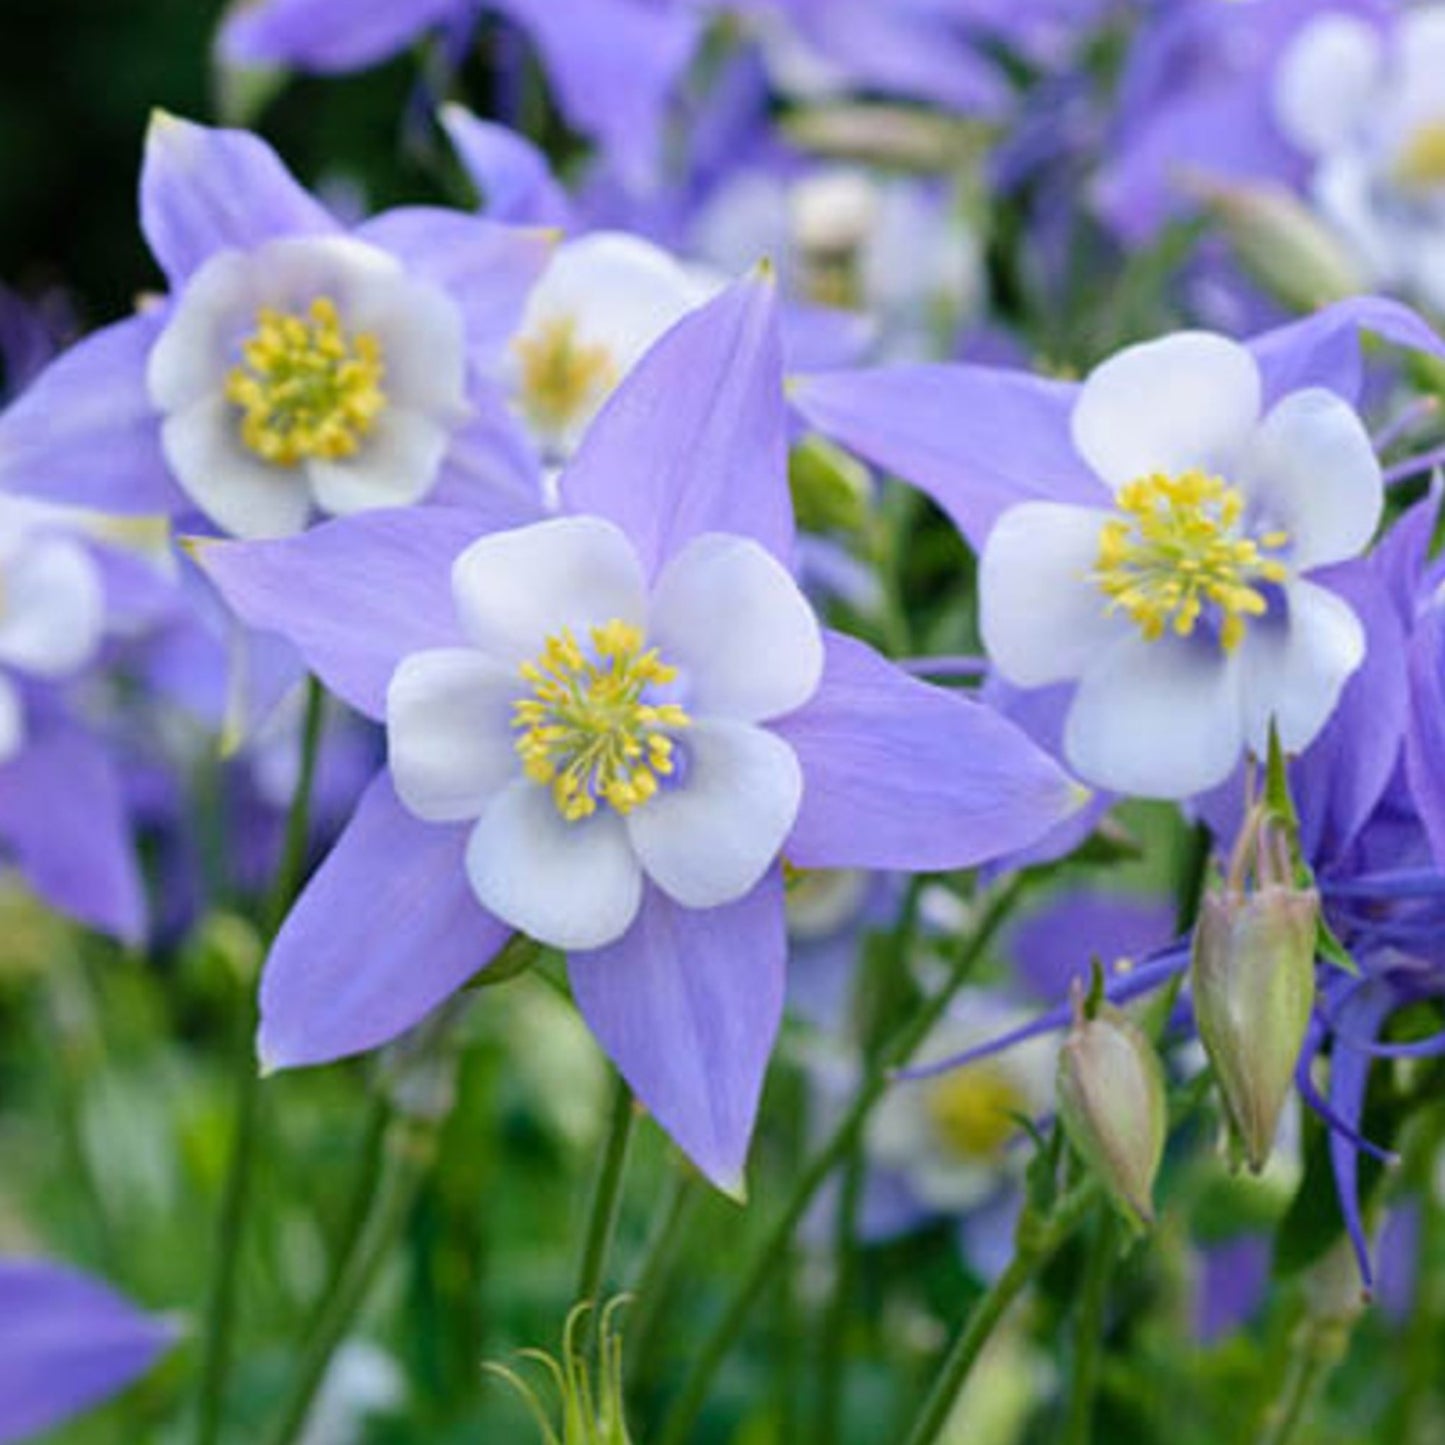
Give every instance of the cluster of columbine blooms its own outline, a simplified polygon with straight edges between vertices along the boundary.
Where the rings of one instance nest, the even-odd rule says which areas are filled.
[[[1328,1125],[1341,1202],[1368,1278],[1366,1231],[1355,1180],[1365,1082],[1373,1058],[1445,1051],[1443,1039],[1380,1041],[1401,1006],[1440,995],[1445,791],[1445,651],[1433,492],[1381,530],[1389,481],[1361,410],[1409,357],[1445,358],[1432,328],[1398,300],[1351,298],[1263,327],[1249,340],[1188,328],[1120,349],[1078,381],[938,354],[929,309],[967,310],[983,281],[951,214],[927,183],[826,166],[755,135],[729,159],[696,154],[685,202],[649,195],[665,128],[715,11],[742,12],[757,48],[728,126],[743,135],[756,94],[881,92],[1010,123],[999,175],[1036,180],[1111,130],[1087,203],[1123,246],[1141,246],[1189,207],[1219,205],[1247,244],[1310,235],[1320,298],[1375,284],[1445,307],[1445,103],[1435,82],[1445,14],[1355,5],[1178,6],[1142,30],[1116,113],[1040,137],[1000,71],[939,3],[588,4],[263,0],[237,9],[219,40],[225,60],[334,71],[372,63],[429,30],[455,60],[484,16],[501,17],[537,48],[567,120],[598,147],[593,186],[568,192],[521,135],[448,105],[440,121],[486,201],[481,213],[412,206],[347,224],[299,185],[259,137],[158,115],[145,142],[140,224],[168,288],[41,368],[0,417],[0,842],[34,889],[61,911],[132,942],[164,925],[184,880],[167,873],[151,926],[131,838],[147,806],[123,768],[153,740],[109,727],[106,677],[136,676],[209,728],[245,738],[264,793],[267,716],[307,672],[385,735],[385,761],[352,747],[331,811],[354,811],[278,932],[261,983],[260,1067],[316,1065],[383,1046],[411,1029],[525,938],[565,954],[575,1006],[639,1100],[708,1180],[739,1198],[789,965],[897,910],[896,877],[1063,858],[1121,797],[1177,800],[1213,829],[1229,873],[1203,907],[1193,951],[1193,1010],[1242,1156],[1262,1168],[1293,1084]],[[877,1178],[877,1230],[919,1210],[1017,1209],[1001,1119],[1049,1113],[1063,985],[1095,954],[1149,956],[1076,999],[1057,1080],[1064,1125],[1128,1212],[1145,1220],[1163,1138],[1161,1075],[1150,1042],[1117,1007],[1190,965],[1166,913],[1059,923],[1075,946],[1028,998],[962,994],[923,1055],[930,1083],[897,1086],[869,1134]],[[978,555],[978,622],[989,674],[978,692],[934,686],[824,619],[841,563],[797,529],[788,456],[806,430],[927,493]],[[169,1333],[66,1269],[0,1262],[0,1439],[37,1429],[147,1368]],[[1059,79],[1093,7],[1038,4],[980,27]],[[1247,289],[1232,263],[1195,282],[1204,320],[1229,321]],[[1270,756],[1290,758],[1287,795],[1254,782]],[[175,553],[133,520],[161,516],[186,540]],[[1391,345],[1391,361],[1367,379],[1364,332]]]

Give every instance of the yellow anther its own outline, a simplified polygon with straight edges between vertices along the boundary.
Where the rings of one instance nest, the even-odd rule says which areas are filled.
[[[928,1086],[925,1107],[937,1143],[949,1154],[959,1159],[985,1161],[996,1155],[1018,1127],[1018,1118],[1031,1113],[1028,1102],[1001,1066],[986,1061],[968,1065],[941,1076]]]
[[[538,326],[533,333],[518,338],[513,344],[521,365],[521,401],[528,418],[542,433],[557,433],[578,422],[613,389],[619,377],[615,363],[606,346],[584,344],[577,336],[575,319],[561,316]]]
[[[1101,527],[1095,567],[1090,577],[1108,599],[1109,610],[1126,612],[1146,640],[1156,640],[1169,629],[1179,636],[1190,636],[1208,608],[1218,622],[1220,644],[1227,652],[1236,648],[1244,637],[1248,618],[1264,615],[1268,603],[1258,584],[1279,584],[1288,579],[1288,567],[1281,559],[1265,555],[1288,546],[1288,534],[1274,529],[1254,539],[1239,534],[1244,507],[1243,495],[1220,479],[1196,470],[1177,475],[1155,474],[1129,483],[1118,492],[1119,514]]]
[[[1394,171],[1397,182],[1405,187],[1429,189],[1445,185],[1445,121],[1434,121],[1416,129],[1400,152],[1395,164]]]
[[[242,345],[242,362],[227,375],[225,398],[241,409],[240,432],[245,445],[264,460],[277,466],[292,467],[307,459],[336,460],[354,455],[386,407],[382,350],[378,338],[367,332],[348,337],[332,300],[318,296],[302,316],[265,308],[258,313],[256,330]]]
[[[688,727],[691,719],[681,704],[646,700],[649,688],[674,682],[677,670],[662,661],[655,649],[647,649],[641,629],[615,618],[590,630],[591,651],[585,651],[568,629],[548,638],[538,659],[521,664],[520,674],[534,691],[513,704],[512,725],[518,733],[515,746],[527,778],[550,787],[557,810],[569,822],[591,817],[602,802],[624,815],[646,804],[659,791],[659,780],[675,772],[673,732]]]

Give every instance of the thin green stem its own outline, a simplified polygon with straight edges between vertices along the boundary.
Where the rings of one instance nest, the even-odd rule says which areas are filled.
[[[1099,1209],[1092,1233],[1075,1320],[1073,1362],[1063,1430],[1059,1445],[1087,1445],[1092,1437],[1092,1425],[1102,1359],[1109,1285],[1116,1258],[1116,1231],[1113,1210],[1106,1206]]]
[[[213,1271],[206,1316],[195,1445],[214,1445],[219,1438],[225,1395],[232,1359],[241,1240],[250,1200],[260,1118],[260,1078],[254,1054],[255,1004],[246,1011],[245,1026],[235,1044],[233,1064],[235,1094],[233,1134],[216,1236]],[[304,869],[312,793],[324,719],[324,693],[315,679],[308,679],[297,784],[287,817],[282,853],[264,917],[267,938],[273,938],[300,886]]]
[[[1259,1445],[1287,1445],[1294,1440],[1307,1417],[1315,1398],[1331,1371],[1334,1361],[1311,1349],[1302,1349],[1291,1356],[1280,1392],[1267,1414]]]
[[[906,1434],[900,1437],[908,1445],[934,1445],[941,1437],[969,1375],[992,1334],[1019,1295],[1094,1206],[1099,1194],[1093,1182],[1088,1180],[1062,1199],[1037,1231],[1022,1228],[1012,1261],[979,1301],[944,1358],[930,1390]]]
[[[319,1305],[306,1340],[300,1363],[273,1430],[266,1438],[268,1445],[292,1445],[304,1428],[316,1396],[334,1354],[366,1300],[403,1227],[434,1158],[440,1119],[402,1116],[395,1119],[386,1132],[381,1179],[371,1196],[371,1205],[350,1250]]]
[[[892,1072],[909,1061],[988,949],[1027,881],[1020,875],[1011,879],[986,901],[975,928],[956,955],[945,982],[890,1039],[874,1061],[851,1104],[797,1180],[771,1227],[765,1232],[738,1273],[730,1301],[694,1357],[693,1364],[656,1440],[655,1445],[687,1445],[715,1374],[746,1321],[753,1304],[769,1282],[798,1225],[820,1187],[853,1146],[873,1108],[889,1086]]]
[[[627,1318],[628,1353],[631,1364],[630,1389],[640,1393],[651,1383],[655,1367],[655,1351],[661,1334],[659,1326],[665,1312],[664,1303],[671,1290],[678,1259],[703,1192],[698,1175],[685,1163],[675,1171],[673,1186],[660,1212],[630,1292],[634,1302]]]
[[[599,1292],[602,1288],[620,1207],[623,1180],[636,1116],[630,1089],[619,1074],[614,1079],[609,1118],[592,1194],[578,1280],[577,1301],[600,1307]],[[591,1338],[590,1322],[596,1312],[595,1307],[583,1324],[584,1340]]]

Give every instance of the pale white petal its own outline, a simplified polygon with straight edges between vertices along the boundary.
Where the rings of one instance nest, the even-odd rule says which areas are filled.
[[[304,464],[318,507],[332,515],[342,515],[378,508],[411,505],[430,492],[452,437],[445,425],[423,414],[388,406],[353,456],[330,461],[313,459]]]
[[[1034,687],[1079,676],[1104,647],[1126,635],[1131,625],[1125,617],[1107,612],[1107,599],[1089,577],[1097,563],[1102,528],[1112,514],[1102,510],[1051,503],[1024,503],[1005,512],[988,536],[980,562],[979,584],[981,633],[987,653],[1004,677],[1022,687]]]
[[[1363,627],[1350,606],[1334,592],[1307,581],[1295,581],[1286,588],[1286,608],[1259,623],[1251,624],[1239,649],[1247,743],[1260,756],[1266,755],[1270,718],[1274,717],[1282,746],[1289,752],[1299,752],[1315,738],[1334,710],[1345,682],[1364,660],[1366,643]]]
[[[491,797],[521,776],[511,723],[512,704],[525,686],[516,673],[469,649],[438,649],[410,655],[397,667],[388,689],[386,714],[389,763],[397,794],[409,811],[426,821],[449,822],[480,817]]]
[[[802,706],[815,692],[824,666],[821,633],[815,614],[787,570],[752,539],[713,533],[694,538],[665,568],[652,594],[649,641],[657,646],[664,661],[682,670],[687,705],[698,713],[755,722],[776,717]]]
[[[373,334],[379,343],[384,371],[382,386],[390,405],[425,412],[439,420],[457,420],[469,414],[466,394],[465,326],[458,306],[440,288],[402,274],[375,277],[353,287],[344,321],[349,331]]]
[[[1437,4],[1408,10],[1400,16],[1392,34],[1398,63],[1389,78],[1389,90],[1384,97],[1400,128],[1445,120],[1445,97],[1441,90],[1441,77],[1445,72],[1445,9]]]
[[[1305,153],[1318,156],[1334,150],[1346,143],[1364,122],[1381,76],[1383,53],[1378,31],[1360,18],[1341,12],[1322,14],[1303,26],[1280,60],[1274,73],[1273,101],[1276,120],[1284,134]]]
[[[1378,524],[1383,503],[1383,481],[1372,443],[1356,412],[1337,395],[1321,388],[1311,388],[1286,395],[1270,412],[1253,435],[1235,479],[1248,498],[1248,530],[1254,535],[1276,528],[1289,533],[1289,560],[1301,571],[1354,557],[1365,548]]]
[[[0,576],[0,662],[41,677],[65,677],[83,667],[99,650],[105,622],[104,587],[96,564],[81,545],[59,537],[34,537],[8,559]]]
[[[235,251],[225,251],[213,256],[199,269],[175,302],[171,319],[150,352],[147,370],[147,388],[152,403],[165,414],[180,411],[222,390],[228,373],[238,360],[238,343],[253,330],[260,303],[260,279],[248,255]]]
[[[349,237],[332,235],[323,237],[284,237],[267,243],[250,253],[251,264],[260,278],[264,304],[283,311],[303,314],[315,299],[323,296],[335,303],[340,318],[348,330],[354,327],[353,313],[362,313],[380,285],[405,278],[401,263],[385,251]]]
[[[674,900],[687,908],[713,908],[732,901],[752,890],[775,859],[796,818],[804,785],[800,766],[790,746],[771,732],[742,723],[713,720],[697,723],[682,734],[678,751],[683,757],[678,781],[626,816],[627,827],[636,853],[651,880]]]
[[[1249,351],[1224,336],[1190,330],[1126,348],[1098,366],[1085,380],[1071,418],[1074,445],[1097,474],[1114,489],[1155,472],[1177,474],[1193,469],[1227,476],[1260,415],[1262,388],[1258,367]]]
[[[458,557],[453,568],[453,590],[462,626],[477,648],[511,665],[536,657],[547,639],[566,628],[584,642],[587,629],[615,619],[642,627],[647,617],[646,586],[633,546],[624,533],[611,523],[592,517],[564,517],[482,537]]]
[[[162,447],[178,483],[205,514],[227,532],[244,539],[275,538],[302,531],[311,510],[311,494],[304,469],[271,466],[246,448],[239,436],[238,411],[218,395],[199,402],[168,418],[162,425]]]
[[[1244,743],[1238,659],[1223,653],[1211,639],[1166,637],[1150,642],[1135,634],[1113,645],[1085,674],[1071,706],[1065,728],[1065,757],[1082,779],[1102,788],[1144,797],[1183,798],[1206,790],[1225,780],[1239,759]]]
[[[25,737],[25,727],[23,703],[19,691],[9,679],[0,673],[0,766],[9,761],[18,754],[23,746]]]
[[[621,818],[609,809],[601,809],[590,818],[569,824],[558,812],[547,787],[525,780],[511,785],[492,800],[470,836],[466,862],[470,884],[483,906],[505,922],[540,941],[560,949],[596,949],[614,941],[628,930],[642,902],[642,874]]]

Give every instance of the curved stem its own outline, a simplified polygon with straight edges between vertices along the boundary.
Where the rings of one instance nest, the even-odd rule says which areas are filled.
[[[336,1349],[362,1307],[411,1210],[419,1188],[433,1160],[440,1119],[420,1118],[398,1117],[386,1131],[382,1177],[371,1196],[371,1206],[347,1256],[336,1273],[315,1314],[298,1369],[276,1425],[266,1438],[270,1445],[291,1445],[301,1434]]]
[[[932,1445],[941,1438],[959,1395],[987,1342],[1013,1302],[1094,1206],[1099,1194],[1093,1182],[1088,1180],[1062,1199],[1037,1231],[1027,1228],[1027,1219],[1021,1222],[1020,1236],[1013,1259],[975,1307],[943,1361],[929,1393],[903,1439],[905,1445]]]
[[[756,1299],[772,1278],[781,1257],[819,1188],[838,1164],[847,1156],[869,1115],[889,1085],[893,1071],[905,1064],[925,1039],[992,942],[1026,884],[1022,875],[1016,875],[989,899],[974,930],[956,956],[944,983],[890,1039],[870,1068],[856,1096],[814,1158],[799,1176],[771,1228],[762,1236],[739,1271],[731,1300],[697,1353],[677,1399],[663,1423],[655,1445],[686,1445],[717,1369],[740,1332]]]
[[[1083,1277],[1074,1333],[1074,1358],[1061,1445],[1087,1445],[1091,1439],[1095,1400],[1100,1370],[1109,1284],[1115,1261],[1115,1223],[1112,1211],[1107,1208],[1101,1210],[1095,1224]]]
[[[1333,1362],[1321,1356],[1318,1352],[1307,1349],[1294,1354],[1291,1358],[1280,1393],[1268,1413],[1260,1439],[1261,1445],[1286,1445],[1295,1438],[1306,1418],[1315,1397],[1327,1378]]]
[[[599,1307],[598,1293],[603,1283],[621,1201],[622,1185],[636,1115],[629,1087],[620,1075],[615,1075],[607,1130],[593,1190],[577,1288],[577,1301]],[[590,1339],[593,1308],[583,1325],[584,1341]]]
[[[260,1116],[260,1077],[254,1054],[255,1004],[246,1012],[246,1027],[234,1050],[235,1092],[233,1136],[215,1242],[215,1256],[206,1319],[195,1445],[214,1445],[219,1436],[225,1391],[232,1357],[239,1264],[244,1221],[248,1209]],[[316,679],[308,678],[298,777],[287,818],[281,857],[264,914],[266,938],[274,938],[302,882],[310,818],[310,807],[324,719],[324,693]]]

